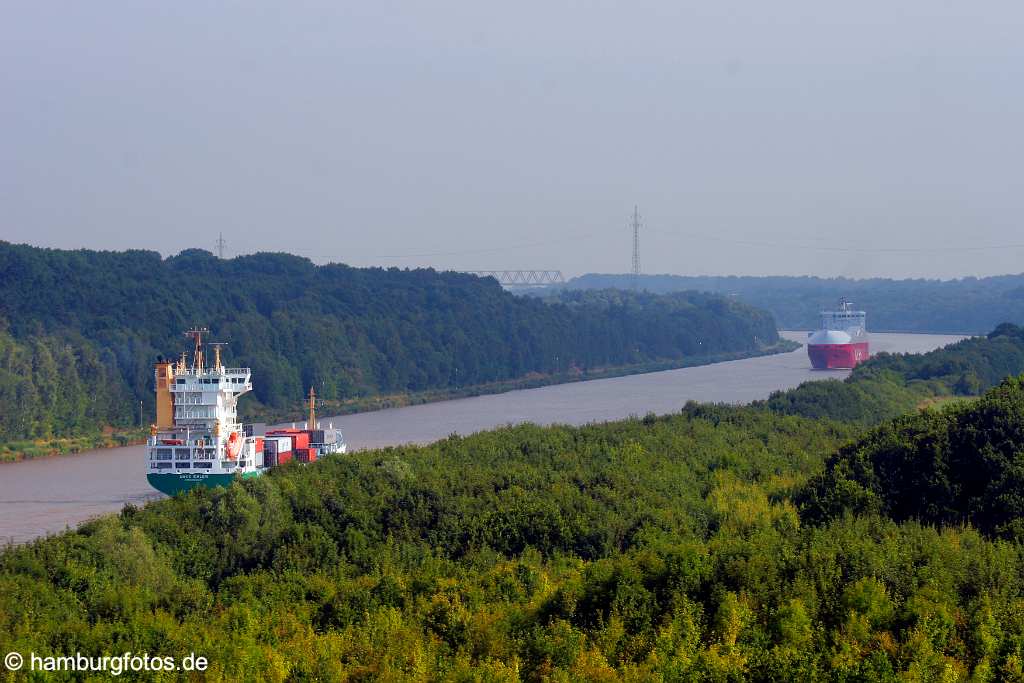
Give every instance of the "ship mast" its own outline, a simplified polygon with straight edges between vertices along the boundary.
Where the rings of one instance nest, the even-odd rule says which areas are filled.
[[[185,336],[194,340],[194,346],[193,369],[198,372],[202,372],[204,367],[202,345],[202,335],[209,332],[208,328],[193,328],[185,332]]]

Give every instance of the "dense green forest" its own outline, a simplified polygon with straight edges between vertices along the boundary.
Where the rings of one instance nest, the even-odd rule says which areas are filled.
[[[816,477],[801,498],[806,517],[816,520],[836,518],[849,513],[881,513],[898,521],[914,519],[930,524],[951,526],[969,524],[985,532],[1024,541],[1024,377],[1008,378],[977,402],[952,406],[945,410],[906,415],[879,428],[858,442],[843,448],[828,461],[826,472]]]
[[[193,652],[210,657],[214,677],[241,680],[485,679],[784,680],[1008,680],[1024,675],[1024,552],[1021,545],[965,526],[930,527],[914,521],[896,522],[875,511],[820,520],[803,518],[795,503],[827,454],[857,433],[854,427],[747,408],[692,406],[680,415],[577,428],[524,426],[439,442],[429,447],[387,449],[281,471],[227,490],[202,490],[89,523],[80,529],[0,554],[0,650],[38,653]],[[1005,388],[1019,430],[1024,393],[1018,384]]]
[[[972,396],[997,384],[1004,377],[1024,371],[1024,329],[1005,322],[984,337],[970,338],[924,354],[898,354],[880,353],[856,367],[847,379],[805,382],[795,389],[775,392],[766,401],[754,403],[780,413],[829,418],[871,424],[906,413],[930,399],[954,396]]]
[[[21,343],[4,332],[0,332],[0,438],[32,436],[42,438],[94,430],[98,425],[127,424],[133,419],[133,402],[111,352],[99,353],[93,345],[81,340],[76,342],[45,335],[35,335]]]
[[[182,332],[193,325],[209,326],[215,339],[228,341],[227,362],[253,368],[256,402],[281,409],[297,404],[311,385],[326,399],[477,385],[540,374],[758,351],[779,341],[771,315],[719,296],[691,292],[663,296],[617,292],[567,292],[551,303],[510,295],[492,279],[432,270],[360,269],[335,264],[318,267],[306,259],[284,254],[257,254],[223,261],[202,250],[189,250],[168,259],[143,251],[110,252],[50,250],[0,242],[0,395],[0,439],[63,434],[105,423],[124,424],[136,415],[138,400],[152,413],[152,364],[158,355],[173,355],[186,347]],[[78,372],[51,379],[47,353],[61,369],[76,365]],[[97,398],[88,407],[80,400],[83,388]],[[103,372],[103,386],[93,383]]]
[[[868,312],[868,328],[877,331],[920,332],[961,334],[983,334],[1002,322],[1024,323],[1024,274],[980,278],[968,277],[955,280],[911,280],[798,277],[783,276],[773,277],[735,276],[711,277],[666,275],[640,275],[640,288],[656,293],[695,290],[729,295],[773,313],[781,329],[812,329],[818,326],[818,311],[835,305],[840,297],[846,297]],[[615,288],[630,289],[633,276],[588,274],[568,281],[567,288],[581,290]]]
[[[287,466],[225,489],[203,489],[87,523],[79,529],[0,552],[0,651],[102,654],[126,652],[208,656],[211,680],[695,680],[1024,681],[1024,461],[1024,383],[1024,377],[1007,379],[976,400],[878,423],[784,414],[764,405],[743,407],[688,404],[678,414],[579,427],[521,425],[420,446],[362,452],[305,466]],[[884,371],[943,383],[967,369],[988,384],[1020,330],[1007,326],[986,337],[919,357],[882,357],[862,374]]]

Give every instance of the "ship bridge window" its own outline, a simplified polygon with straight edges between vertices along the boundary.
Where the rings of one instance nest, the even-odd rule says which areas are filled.
[[[175,450],[175,460],[186,460],[190,459],[191,455],[191,450],[187,448],[179,448]]]
[[[212,469],[213,463],[209,462],[197,462],[192,464],[194,468],[205,469]]]
[[[175,463],[175,468],[178,469],[186,469],[190,467],[190,463],[188,462],[179,462]]]
[[[155,468],[160,469],[165,469],[170,468],[172,467],[172,463],[168,462],[158,462],[154,464]]]
[[[172,460],[172,449],[168,448],[156,448],[154,458],[156,460]]]

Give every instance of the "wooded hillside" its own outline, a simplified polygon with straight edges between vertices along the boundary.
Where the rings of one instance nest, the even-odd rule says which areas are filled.
[[[324,266],[288,254],[259,254],[221,261],[205,251],[190,250],[166,259],[153,252],[63,251],[0,243],[0,331],[8,331],[0,340],[0,438],[61,434],[106,422],[120,424],[137,414],[138,400],[152,414],[152,364],[158,355],[174,356],[187,346],[181,332],[196,325],[209,327],[214,339],[227,341],[228,364],[253,367],[256,401],[276,409],[298,404],[311,385],[324,400],[467,386],[545,374],[755,351],[779,341],[771,315],[715,295],[684,293],[662,296],[617,292],[571,292],[550,303],[508,294],[495,281],[453,272]],[[76,381],[97,398],[88,407],[68,408],[57,404],[80,402]],[[47,355],[62,369],[77,365],[78,375],[51,371]]]
[[[868,328],[875,331],[965,334],[983,334],[1003,322],[1024,323],[1024,274],[980,278],[970,277],[953,280],[913,280],[794,277],[640,275],[638,280],[641,288],[654,293],[697,290],[733,296],[751,305],[767,310],[774,315],[781,329],[817,329],[819,310],[836,306],[840,297],[846,297],[868,313]],[[573,279],[566,286],[571,289],[632,288],[632,278],[628,275],[587,274]]]

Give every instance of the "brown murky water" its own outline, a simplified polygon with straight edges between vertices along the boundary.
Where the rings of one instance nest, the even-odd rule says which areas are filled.
[[[740,403],[767,397],[773,390],[791,388],[806,380],[846,376],[849,371],[812,371],[804,348],[791,353],[690,368],[538,388],[327,419],[342,429],[351,450],[411,443],[427,443],[454,433],[467,434],[501,425],[520,422],[581,424],[655,412],[664,413],[678,410],[687,400]],[[145,479],[143,446],[136,446],[0,465],[0,542],[23,542],[41,535],[58,532],[94,516],[119,510],[127,503],[139,504],[162,496],[150,488]],[[877,334],[871,336],[872,352],[926,352],[962,338],[953,335]],[[801,342],[807,336],[802,332],[788,332],[783,335]]]

